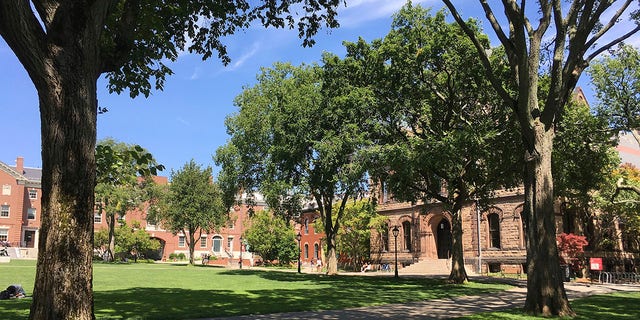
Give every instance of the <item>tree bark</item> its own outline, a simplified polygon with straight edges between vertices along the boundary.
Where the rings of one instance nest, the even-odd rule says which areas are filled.
[[[527,260],[528,264],[527,273],[527,295],[525,305],[525,311],[530,314],[546,316],[570,316],[575,315],[569,304],[560,271],[560,266],[556,240],[556,232],[555,215],[553,205],[553,183],[551,169],[551,160],[554,132],[553,126],[548,127],[535,120],[530,137],[533,144],[526,144],[527,150],[525,169],[525,211],[528,223],[527,230],[528,235]]]
[[[326,259],[327,275],[336,275],[338,272],[337,266],[336,243],[336,234],[337,232],[333,226],[329,224],[329,228],[325,228],[326,238],[327,251],[326,255]]]
[[[42,190],[42,221],[40,231],[38,260],[30,319],[94,319],[92,282],[93,225],[95,170],[96,118],[97,114],[96,79],[91,66],[86,64],[86,52],[78,48],[66,48],[53,51],[47,65],[47,75],[42,84],[36,83],[40,104],[42,139]]]
[[[448,280],[457,284],[461,284],[468,280],[468,276],[464,264],[464,255],[462,239],[463,231],[462,227],[461,210],[462,204],[457,200],[452,209],[452,244],[451,261],[452,265],[450,274]]]

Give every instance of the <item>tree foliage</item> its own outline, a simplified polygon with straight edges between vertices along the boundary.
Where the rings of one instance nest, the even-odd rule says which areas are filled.
[[[610,127],[617,132],[622,131],[631,132],[636,140],[640,145],[640,137],[637,132],[640,127],[640,52],[633,46],[621,44],[608,55],[594,61],[588,69],[598,102],[597,107],[597,113],[608,120]]]
[[[44,1],[0,1],[0,34],[25,68],[38,93],[43,147],[42,206],[43,217],[40,232],[38,266],[30,319],[93,319],[92,266],[92,237],[95,175],[96,171],[95,154],[97,113],[106,111],[107,107],[98,105],[96,89],[98,77],[106,73],[109,91],[119,93],[128,90],[131,96],[149,95],[152,89],[163,89],[165,77],[173,73],[165,62],[174,60],[185,50],[199,54],[206,59],[216,54],[226,65],[229,60],[223,38],[256,24],[266,27],[296,28],[305,45],[313,44],[313,36],[322,26],[337,27],[336,10],[340,0],[311,0],[215,1],[183,0],[168,2],[152,0],[138,1],[121,0],[87,1],[76,0]]]
[[[334,78],[317,65],[304,65],[297,67],[284,63],[277,63],[271,68],[263,68],[255,86],[245,88],[235,101],[240,111],[226,120],[227,130],[231,137],[227,145],[218,150],[218,160],[223,172],[227,170],[240,175],[237,187],[248,193],[258,190],[265,195],[267,202],[277,215],[282,216],[288,221],[299,211],[302,199],[314,199],[325,225],[328,249],[328,272],[332,274],[338,272],[335,254],[335,238],[347,199],[357,196],[365,187],[365,168],[358,152],[369,145],[368,131],[362,128],[369,123],[366,105],[362,104],[362,89],[345,87],[341,81],[342,73],[336,73]],[[325,65],[331,65],[337,58],[325,56]],[[338,210],[333,212],[334,202],[339,203]]]
[[[171,183],[162,208],[165,212],[160,212],[158,217],[163,226],[175,234],[182,233],[189,248],[189,263],[194,265],[194,252],[196,244],[204,233],[215,230],[225,225],[228,215],[229,208],[224,206],[221,193],[218,186],[212,180],[212,167],[203,168],[192,159],[179,170],[171,172]]]
[[[519,133],[517,127],[483,75],[482,67],[473,44],[456,23],[447,23],[444,10],[432,15],[429,10],[408,3],[394,17],[391,29],[384,39],[367,44],[362,41],[346,44],[348,53],[344,61],[356,72],[344,73],[354,85],[372,91],[371,99],[375,99],[377,147],[370,149],[370,173],[382,182],[384,188],[390,190],[395,199],[414,202],[438,200],[453,214],[454,244],[450,280],[461,283],[467,280],[462,247],[462,224],[460,210],[468,202],[478,198],[487,199],[494,190],[517,185],[521,164],[515,156],[519,145],[513,143]],[[478,33],[485,46],[489,50],[487,37]],[[501,56],[496,54],[496,68],[500,68]]]
[[[295,237],[295,231],[292,226],[280,218],[274,216],[272,211],[262,210],[257,212],[247,221],[247,225],[243,236],[252,251],[256,253],[266,262],[272,263],[276,262],[280,265],[287,265],[293,261],[297,261],[298,253],[298,249]]]
[[[109,234],[109,244],[107,248],[107,260],[113,260],[116,243],[115,227],[117,219],[123,219],[127,212],[140,207],[146,199],[147,192],[145,189],[154,183],[150,175],[156,175],[158,171],[163,170],[164,166],[157,163],[151,154],[138,145],[128,145],[109,138],[99,142],[96,148],[97,183],[95,188],[96,210],[107,219]]]
[[[371,252],[371,231],[381,232],[386,225],[386,221],[387,217],[379,215],[376,210],[375,203],[370,199],[364,200],[352,200],[345,206],[341,226],[336,237],[336,240],[341,267],[352,271],[359,270],[358,267],[364,263],[372,261]],[[315,219],[316,230],[324,230],[324,220],[320,219]]]
[[[473,43],[485,69],[485,74],[496,91],[517,118],[519,123],[524,152],[525,168],[523,177],[525,189],[524,220],[527,234],[528,282],[525,309],[528,313],[546,315],[573,315],[561,278],[555,276],[560,273],[555,234],[554,191],[551,161],[556,126],[583,71],[595,57],[626,39],[640,30],[640,26],[626,29],[610,39],[606,38],[628,10],[632,0],[616,1],[557,1],[541,0],[530,2],[503,2],[499,5],[483,0],[479,2],[491,27],[505,50],[509,68],[509,76],[515,86],[507,88],[493,70],[488,53],[472,28],[461,18],[457,7],[449,0],[442,0]],[[548,77],[548,94],[540,96],[541,77]],[[504,16],[496,16],[496,12],[503,12]],[[495,5],[502,10],[494,10]],[[609,17],[605,12],[613,12]],[[632,18],[638,13],[631,13]],[[545,60],[547,52],[549,59]]]

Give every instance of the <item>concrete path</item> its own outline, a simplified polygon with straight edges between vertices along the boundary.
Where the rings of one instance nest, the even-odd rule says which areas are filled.
[[[214,318],[217,320],[221,319],[234,320],[265,319],[400,319],[439,319],[454,318],[478,313],[496,311],[505,309],[520,308],[524,306],[526,294],[526,282],[518,281],[519,286],[496,294],[472,296],[462,296],[401,304],[392,304],[369,307],[353,308],[341,310],[314,311],[242,316],[225,318]],[[578,298],[593,295],[626,291],[640,291],[640,285],[585,284],[577,283],[565,283],[565,288],[570,299]]]

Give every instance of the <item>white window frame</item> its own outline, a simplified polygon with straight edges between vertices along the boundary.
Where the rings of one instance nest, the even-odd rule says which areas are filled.
[[[10,196],[11,194],[11,185],[7,184],[4,184],[2,187],[2,195],[5,195]]]
[[[233,251],[234,237],[227,237],[227,247],[230,252],[232,252]]]
[[[36,208],[35,208],[32,207],[27,209],[27,219],[30,220],[34,220],[36,219],[36,215],[37,213]]]
[[[207,246],[207,237],[208,236],[204,235],[200,237],[200,247],[202,248],[206,248]]]
[[[102,212],[101,212],[97,210],[95,211],[94,212],[94,224],[98,224],[102,223]]]
[[[4,204],[2,205],[0,205],[0,218],[9,218],[10,216],[10,205]]]
[[[186,237],[183,235],[179,235],[178,238],[178,247],[185,247],[186,245]]]
[[[8,242],[9,234],[9,229],[5,228],[0,228],[0,241],[7,242]]]
[[[37,189],[29,189],[28,192],[29,195],[29,199],[34,200],[35,200],[39,197],[37,197],[38,194]]]
[[[223,238],[220,236],[213,236],[212,239],[212,250],[213,252],[218,252],[218,253],[222,252],[222,244]],[[218,250],[216,251],[216,241],[218,244]]]

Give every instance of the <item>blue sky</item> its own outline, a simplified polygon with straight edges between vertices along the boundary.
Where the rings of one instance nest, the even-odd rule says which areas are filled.
[[[141,145],[149,150],[159,162],[168,168],[162,175],[170,175],[171,169],[178,170],[191,159],[205,166],[214,166],[212,156],[217,148],[228,140],[223,122],[226,116],[236,111],[232,99],[241,92],[243,86],[252,86],[261,67],[269,67],[276,61],[290,62],[297,65],[303,62],[310,63],[319,61],[323,51],[344,55],[342,41],[356,41],[360,36],[368,41],[383,37],[389,30],[392,15],[404,4],[405,0],[347,0],[348,6],[339,8],[340,29],[322,29],[316,37],[316,46],[303,49],[295,31],[277,30],[267,30],[258,27],[243,31],[225,40],[232,62],[226,67],[213,58],[203,62],[199,56],[185,53],[174,63],[169,64],[175,73],[168,78],[163,91],[156,91],[147,98],[130,99],[127,92],[121,95],[109,94],[104,80],[98,83],[98,105],[109,108],[109,112],[98,116],[98,139],[109,137],[128,143]],[[26,166],[41,167],[40,124],[36,91],[26,73],[4,41],[0,37],[0,112],[5,136],[0,151],[0,161],[13,165],[17,156],[24,156]],[[459,4],[463,17],[474,16],[482,20],[476,1],[453,1]],[[425,7],[441,8],[442,4],[437,0],[414,0],[414,4],[419,3]],[[484,29],[491,35],[490,29]]]

